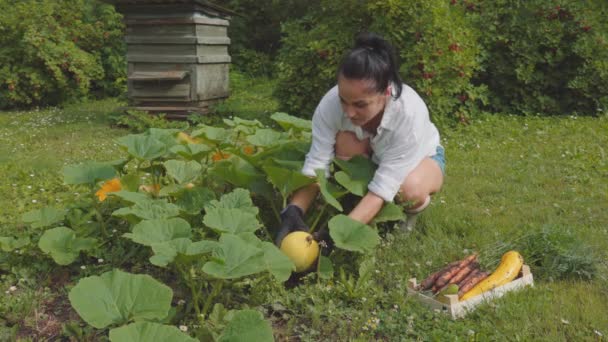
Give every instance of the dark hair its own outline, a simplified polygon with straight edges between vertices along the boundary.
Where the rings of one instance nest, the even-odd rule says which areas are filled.
[[[350,79],[367,80],[371,80],[375,82],[374,89],[377,92],[384,92],[391,82],[394,83],[395,91],[394,97],[397,98],[401,95],[402,89],[402,81],[398,71],[399,67],[394,47],[379,35],[372,33],[362,33],[357,36],[354,47],[349,51],[343,59],[338,69],[338,74]]]

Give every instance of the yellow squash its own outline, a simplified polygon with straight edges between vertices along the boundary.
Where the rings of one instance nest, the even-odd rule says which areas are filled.
[[[489,276],[463,295],[459,300],[463,301],[505,284],[516,278],[520,271],[523,265],[523,258],[517,251],[510,251],[502,255],[501,262],[495,271]]]
[[[313,238],[311,234],[301,231],[296,231],[287,235],[281,242],[280,250],[292,260],[296,267],[296,272],[302,272],[311,268],[319,256],[319,245]]]

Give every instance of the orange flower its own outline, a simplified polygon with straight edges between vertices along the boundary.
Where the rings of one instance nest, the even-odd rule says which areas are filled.
[[[98,198],[100,202],[104,201],[107,197],[108,193],[120,191],[122,188],[122,186],[119,178],[115,178],[104,182],[104,183],[101,187],[95,194]]]
[[[231,156],[230,155],[229,153],[225,153],[219,150],[212,155],[212,160],[215,162],[225,159],[227,159]]]
[[[255,150],[253,146],[249,145],[243,147],[243,153],[247,155],[253,155],[255,152]]]

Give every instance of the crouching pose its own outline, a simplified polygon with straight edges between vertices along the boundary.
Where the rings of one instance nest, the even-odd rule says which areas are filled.
[[[405,210],[408,217],[404,225],[409,231],[414,227],[416,215],[430,204],[430,195],[438,191],[443,184],[445,161],[438,130],[430,120],[427,107],[419,95],[401,80],[393,47],[378,35],[367,33],[359,36],[354,46],[342,61],[337,72],[337,85],[327,92],[318,105],[313,116],[312,143],[302,170],[303,174],[314,177],[316,169],[329,169],[332,158],[349,159],[356,155],[362,155],[372,159],[378,166],[366,194],[348,215],[352,218],[366,224],[375,217],[385,202],[395,201],[405,204]],[[319,191],[318,184],[312,184],[296,191],[293,195],[288,206],[281,212],[282,224],[276,240],[277,246],[287,234],[296,230],[307,230],[303,217]]]

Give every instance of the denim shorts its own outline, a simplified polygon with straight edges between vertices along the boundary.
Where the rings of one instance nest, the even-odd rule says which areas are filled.
[[[440,145],[438,145],[436,150],[436,154],[430,157],[432,159],[437,163],[441,170],[443,175],[445,176],[445,152],[444,148]]]

